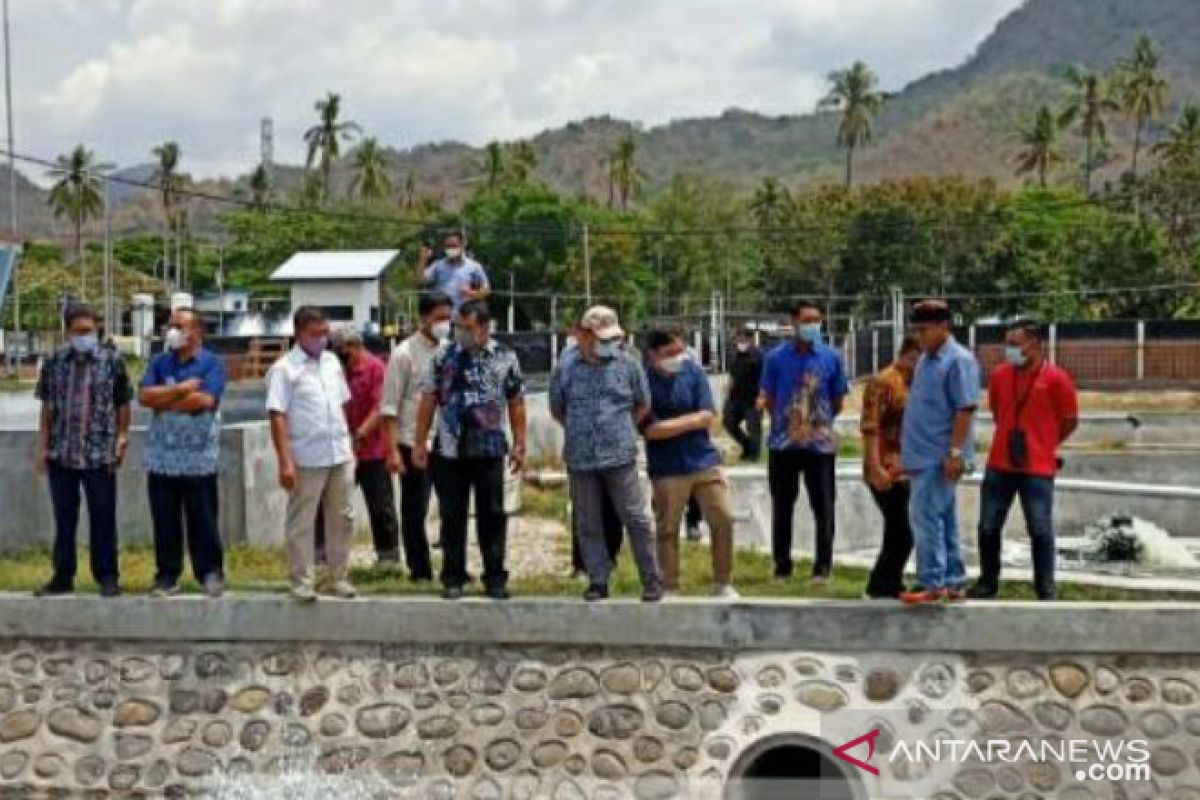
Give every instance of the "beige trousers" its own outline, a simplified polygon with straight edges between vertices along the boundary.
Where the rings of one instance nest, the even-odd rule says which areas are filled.
[[[353,533],[353,518],[352,495],[354,488],[354,461],[326,468],[297,468],[297,485],[288,498],[286,526],[286,540],[289,562],[289,577],[293,584],[313,585],[314,527],[318,505],[323,506],[326,557],[330,578],[334,581],[346,580]]]
[[[665,590],[678,592],[680,526],[689,498],[694,495],[711,532],[711,548],[714,582],[718,584],[730,584],[732,577],[733,547],[733,519],[732,496],[723,472],[719,466],[702,472],[652,480],[653,507],[655,515],[658,562]]]

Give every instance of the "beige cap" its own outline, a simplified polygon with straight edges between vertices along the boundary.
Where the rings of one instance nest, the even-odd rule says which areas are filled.
[[[589,331],[601,339],[607,340],[625,336],[619,324],[617,313],[611,308],[604,306],[595,306],[585,311],[580,324],[581,328]]]

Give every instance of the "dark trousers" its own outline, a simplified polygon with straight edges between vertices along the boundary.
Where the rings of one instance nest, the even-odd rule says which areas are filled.
[[[410,578],[414,580],[432,580],[431,554],[426,529],[426,525],[431,489],[430,471],[418,469],[413,464],[411,447],[400,445],[399,451],[405,471],[401,478],[401,534],[405,558]],[[430,459],[436,459],[435,455],[431,453]]]
[[[910,495],[910,487],[907,481],[894,482],[887,490],[881,492],[871,487],[871,493],[884,519],[882,543],[878,557],[869,579],[866,591],[869,596],[875,598],[897,598],[904,588],[903,573],[913,548],[913,539],[908,510]]]
[[[508,574],[504,567],[507,530],[507,517],[504,507],[504,458],[439,458],[433,463],[438,476],[443,558],[441,581],[444,586],[460,588],[467,582],[466,553],[470,500],[474,494],[476,517],[476,533],[483,564],[483,582],[486,590],[502,589],[507,585]]]
[[[753,400],[729,399],[724,405],[722,417],[723,425],[728,433],[737,443],[742,451],[742,458],[746,460],[757,460],[761,450],[762,432],[762,413],[756,408]]]
[[[832,553],[835,534],[835,507],[836,483],[834,455],[798,450],[770,450],[768,472],[769,487],[772,498],[772,543],[776,577],[789,577],[792,573],[793,514],[799,491],[799,481],[802,474],[814,520],[816,545],[813,576],[828,576],[832,567]]]
[[[998,587],[1001,568],[1001,545],[1003,529],[1014,499],[1019,496],[1031,544],[1035,591],[1038,599],[1049,600],[1055,598],[1055,553],[1053,520],[1054,478],[987,469],[982,483],[978,539],[980,563],[980,586],[993,591]]]
[[[203,476],[171,476],[149,472],[147,480],[149,502],[154,531],[156,570],[155,583],[162,586],[174,586],[182,575],[185,538],[194,576],[201,583],[210,576],[223,577],[223,553],[218,526],[218,482],[216,474]]]
[[[100,585],[115,584],[119,577],[117,551],[116,516],[116,475],[113,469],[105,467],[83,470],[73,469],[50,463],[48,467],[48,481],[56,527],[53,551],[53,582],[64,587],[72,587],[77,569],[76,536],[82,491],[87,500],[89,523],[90,568],[95,581]]]
[[[355,468],[355,480],[363,495],[369,518],[374,548],[380,560],[399,561],[399,531],[392,478],[387,469],[385,460],[367,460],[357,462]],[[315,526],[315,547],[318,563],[324,563],[324,510],[318,505]]]
[[[609,558],[614,566],[620,553],[624,532],[620,518],[608,494],[604,492],[602,500],[603,535]],[[586,572],[586,567],[582,554],[577,509],[576,504],[572,503],[572,567],[575,572]]]

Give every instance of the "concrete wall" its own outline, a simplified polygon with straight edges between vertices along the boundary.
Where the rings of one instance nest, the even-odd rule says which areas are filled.
[[[378,280],[368,281],[312,281],[296,282],[291,284],[291,305],[293,310],[301,305],[334,306],[352,306],[354,310],[354,325],[359,328],[371,321],[371,309],[380,305]],[[340,323],[334,322],[335,327]]]
[[[1195,798],[1200,775],[1193,756],[1200,731],[1200,607],[980,604],[914,609],[875,603],[670,602],[658,607],[620,601],[593,607],[570,601],[469,602],[371,600],[300,607],[281,599],[54,599],[0,597],[0,788],[4,796],[183,796],[202,792],[221,797],[396,797],[718,798],[754,754],[781,741],[799,741],[830,758],[831,776],[850,785],[846,795],[793,792],[775,796],[881,798]],[[832,759],[832,749],[873,732],[874,753],[864,744],[847,750],[875,773]],[[1145,773],[1118,779],[1089,777],[1087,770],[1113,763],[1145,766]],[[956,741],[935,764],[896,748]],[[962,755],[969,741],[1009,743],[1008,757]],[[1127,756],[1105,760],[1095,748],[1119,744]],[[1034,753],[1074,742],[1064,758]],[[1021,741],[1034,748],[1023,756],[1014,752]]]

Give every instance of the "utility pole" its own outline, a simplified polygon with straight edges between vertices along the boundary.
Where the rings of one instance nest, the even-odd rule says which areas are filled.
[[[17,197],[15,171],[15,148],[12,89],[12,76],[9,13],[9,0],[3,0],[3,29],[4,47],[7,136],[9,178],[10,232],[14,249],[18,243],[17,216]],[[20,294],[18,280],[18,257],[14,250],[10,280],[13,290],[14,330],[19,332],[21,328]]]
[[[508,332],[512,334],[515,330],[515,273],[510,270],[509,293],[508,318]]]
[[[585,289],[586,305],[591,308],[592,302],[592,289],[591,266],[589,236],[589,228],[587,223],[583,223],[583,254],[585,278]]]
[[[110,230],[110,197],[108,175],[103,175],[103,280],[105,325],[109,336],[115,335],[120,332],[114,329],[113,285],[113,281],[110,248],[111,241]]]
[[[224,314],[225,304],[224,279],[223,244],[218,243],[218,265],[216,277],[217,281],[218,297],[218,315],[219,319],[218,330],[218,335],[224,336]]]
[[[550,305],[550,317],[549,324],[551,335],[551,349],[550,356],[552,369],[557,366],[558,358],[558,344],[557,311],[558,297],[556,294],[551,296]]]

